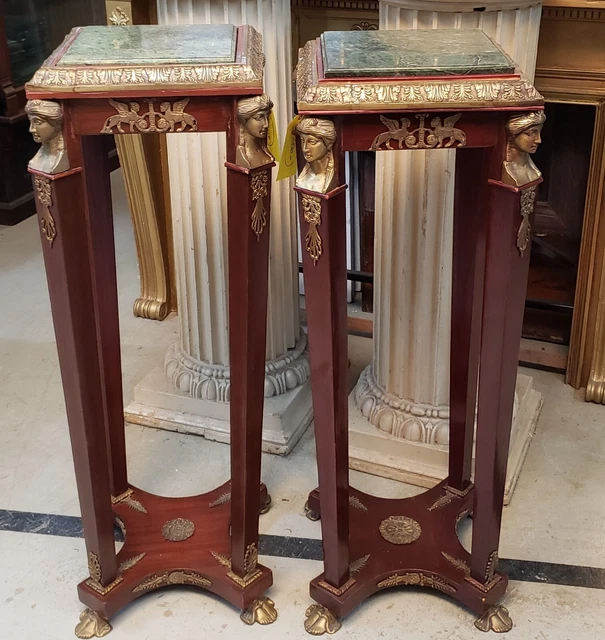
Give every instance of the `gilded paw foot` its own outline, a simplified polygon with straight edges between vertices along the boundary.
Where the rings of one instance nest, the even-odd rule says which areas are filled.
[[[315,604],[308,607],[306,611],[305,629],[309,634],[318,636],[326,633],[331,634],[336,633],[342,626],[339,620],[326,608],[319,605]]]
[[[263,598],[256,599],[249,608],[242,613],[240,617],[242,621],[248,625],[253,625],[255,622],[264,625],[272,624],[277,619],[278,615],[273,601],[267,597],[261,597]]]
[[[262,515],[266,514],[271,508],[272,504],[272,500],[271,496],[267,493],[266,498],[260,509],[259,514]]]
[[[504,633],[510,631],[513,625],[512,621],[506,608],[500,605],[491,606],[485,614],[475,621],[475,626],[480,630],[486,632],[492,630],[497,633]]]
[[[312,510],[309,506],[309,505],[308,501],[307,501],[304,508],[305,510],[305,514],[308,519],[312,521],[316,521],[320,520],[320,512]]]
[[[106,636],[112,630],[112,626],[95,612],[90,609],[85,609],[80,615],[80,621],[75,630],[75,635],[79,638],[83,639],[100,638]]]

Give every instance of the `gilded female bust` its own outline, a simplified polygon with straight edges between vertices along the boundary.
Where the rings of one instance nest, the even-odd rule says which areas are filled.
[[[502,182],[519,187],[535,181],[542,175],[529,155],[535,153],[541,141],[541,133],[546,117],[543,111],[535,111],[510,118],[507,124],[507,130],[509,137],[507,147],[506,159],[503,163]]]
[[[261,95],[243,99],[238,102],[238,115],[240,126],[240,141],[236,153],[236,165],[247,168],[255,168],[275,161],[267,147],[267,137],[269,129],[269,118],[274,102],[265,94]]]
[[[312,191],[320,193],[326,193],[338,186],[334,166],[334,161],[332,149],[336,139],[336,131],[332,120],[305,116],[300,121],[296,127],[296,133],[300,137],[302,153],[307,163],[296,181],[297,186]]]
[[[42,144],[40,149],[29,164],[29,168],[48,174],[56,174],[64,172],[70,168],[62,131],[63,114],[60,104],[51,101],[41,100],[29,100],[25,109],[30,121],[30,130],[35,141]]]

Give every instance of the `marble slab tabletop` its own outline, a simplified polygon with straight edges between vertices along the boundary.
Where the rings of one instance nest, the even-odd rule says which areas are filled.
[[[361,31],[329,31],[320,36],[325,79],[423,76],[492,75],[503,75],[515,73],[514,62],[481,30],[440,29],[436,30]]]
[[[234,25],[202,25],[170,26],[144,25],[146,26],[93,26],[84,28],[69,45],[66,51],[57,62],[56,66],[88,66],[121,64],[125,65],[156,64],[196,64],[235,63],[237,33]]]
[[[145,25],[77,27],[68,34],[63,43],[45,62],[26,86],[28,98],[58,98],[69,92],[72,97],[86,97],[109,93],[116,97],[130,95],[160,95],[167,91],[184,96],[207,95],[254,95],[262,93],[264,60],[261,35],[253,28],[246,25],[238,27],[229,25]]]

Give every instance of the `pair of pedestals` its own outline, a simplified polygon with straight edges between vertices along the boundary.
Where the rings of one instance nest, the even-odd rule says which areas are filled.
[[[75,632],[80,638],[102,637],[110,631],[108,620],[133,599],[165,585],[186,584],[210,590],[243,610],[244,622],[267,624],[278,618],[272,601],[263,595],[273,582],[270,570],[258,564],[258,516],[271,503],[260,477],[271,172],[274,161],[266,145],[273,103],[262,92],[262,49],[260,36],[249,27],[203,25],[180,27],[92,27],[74,30],[28,84],[28,113],[41,150],[31,162],[80,500],[90,575],[78,588],[87,607]],[[299,116],[292,126],[300,142],[299,194],[320,490],[309,497],[308,514],[322,519],[324,573],[311,583],[311,596],[319,603],[308,608],[305,626],[310,634],[335,633],[342,617],[375,591],[398,585],[427,586],[449,594],[481,616],[480,629],[509,630],[508,612],[495,604],[506,589],[506,577],[497,571],[497,554],[516,369],[529,256],[530,219],[540,175],[529,157],[539,142],[543,101],[508,58],[481,32],[328,33],[301,50],[297,78]],[[118,315],[109,172],[101,135],[204,132],[227,132],[231,453],[232,481],[207,494],[188,498],[163,498],[129,485],[126,468]],[[407,500],[385,500],[351,489],[348,480],[346,274],[344,152],[395,149],[403,150],[457,148],[452,314],[450,475],[431,491]],[[457,540],[456,524],[473,512],[473,545],[470,555]],[[470,481],[476,403],[478,407],[475,477]],[[115,550],[113,521],[122,528],[126,542],[118,554]],[[291,141],[287,140],[284,166],[297,162]]]

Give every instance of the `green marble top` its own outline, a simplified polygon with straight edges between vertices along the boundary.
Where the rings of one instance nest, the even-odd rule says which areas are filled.
[[[325,78],[429,76],[510,74],[515,72],[514,64],[482,30],[445,30],[360,31],[329,31],[321,35],[321,43]]]
[[[233,25],[202,25],[168,26],[147,25],[143,26],[89,26],[83,28],[55,66],[149,65],[180,64],[226,64],[235,62],[237,31]]]

